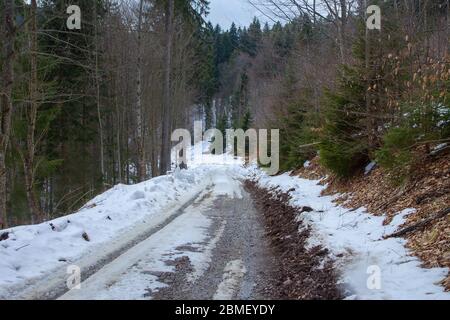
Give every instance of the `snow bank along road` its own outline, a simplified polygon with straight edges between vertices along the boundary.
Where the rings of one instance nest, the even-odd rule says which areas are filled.
[[[245,171],[241,166],[231,164],[227,166],[206,165],[148,181],[135,186],[118,186],[91,201],[78,213],[36,226],[25,226],[8,230],[8,239],[0,244],[1,256],[0,271],[0,297],[4,299],[209,299],[260,299],[267,298],[262,291],[272,263],[263,235],[263,229],[250,197],[243,189],[242,182],[245,177]],[[81,270],[81,289],[68,290],[66,282],[69,277],[67,267],[76,266]]]
[[[60,299],[222,299],[262,299],[260,286],[268,276],[270,261],[268,261],[267,249],[263,240],[263,231],[249,195],[243,190],[240,182],[225,171],[218,171],[213,178],[213,184],[205,190],[171,222],[102,268],[81,284],[81,290],[73,290],[61,296]]]
[[[335,205],[331,196],[321,197],[320,192],[325,188],[316,182],[285,175],[270,178],[256,168],[246,168],[232,161],[226,165],[204,164],[132,186],[119,185],[92,200],[77,213],[35,226],[23,226],[1,231],[8,238],[0,242],[0,299],[270,299],[270,278],[277,266],[265,237],[260,213],[256,211],[250,195],[243,189],[242,182],[249,178],[257,180],[260,187],[289,193],[292,199],[290,205],[295,207],[308,206],[313,210],[299,215],[303,226],[312,229],[308,246],[320,245],[328,249],[338,271],[343,295],[349,299],[450,299],[450,294],[437,284],[449,273],[446,269],[422,269],[419,260],[411,256],[402,239],[383,239],[383,235],[393,232],[413,209],[400,213],[391,225],[383,226],[383,218],[370,215],[363,208],[351,211]],[[66,282],[69,276],[67,271],[72,265],[81,269],[81,289],[68,290]]]

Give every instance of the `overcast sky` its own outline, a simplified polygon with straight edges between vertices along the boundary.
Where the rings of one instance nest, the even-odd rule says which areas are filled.
[[[233,21],[239,26],[248,26],[252,21],[254,16],[257,16],[264,23],[266,20],[257,10],[249,4],[247,0],[210,0],[210,13],[207,19],[211,21],[213,25],[218,24],[224,29],[228,29]]]

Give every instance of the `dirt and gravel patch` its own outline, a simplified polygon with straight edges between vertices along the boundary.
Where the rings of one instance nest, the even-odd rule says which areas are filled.
[[[211,253],[209,265],[205,271],[193,282],[189,280],[189,276],[192,271],[192,264],[188,257],[165,262],[169,265],[175,266],[175,272],[156,275],[160,282],[164,283],[168,286],[155,292],[149,291],[149,296],[156,300],[205,300],[212,299],[224,278],[224,271],[228,263],[232,261],[240,261],[246,270],[235,289],[231,298],[239,300],[269,300],[273,298],[272,294],[274,285],[272,281],[273,275],[277,273],[276,264],[269,242],[265,236],[263,218],[256,209],[250,195],[242,190],[243,199],[220,196],[215,199],[212,205],[202,213],[211,220],[212,224],[208,231],[209,237],[204,246],[216,239],[218,239]],[[199,252],[199,249],[187,245],[176,249],[183,251]]]
[[[320,246],[307,249],[307,241],[310,235],[310,230],[303,227],[297,218],[301,211],[289,205],[290,197],[287,193],[283,193],[274,189],[268,190],[261,188],[253,181],[246,181],[245,186],[247,190],[252,196],[257,208],[264,218],[265,229],[275,256],[278,272],[274,274],[271,296],[275,299],[324,300],[336,300],[344,298],[338,284],[338,275],[333,265],[333,261],[328,258],[328,250]]]
[[[344,298],[337,284],[337,275],[326,249],[319,246],[307,249],[306,244],[310,234],[308,228],[299,233],[300,223],[296,218],[300,210],[288,205],[289,197],[286,193],[275,192],[259,188],[254,182],[246,181],[242,199],[231,199],[220,196],[209,209],[204,212],[213,222],[209,232],[211,239],[215,237],[223,225],[220,238],[212,252],[211,263],[205,273],[193,283],[187,280],[191,270],[191,263],[187,257],[173,262],[176,267],[175,273],[158,275],[160,280],[168,285],[157,292],[149,293],[153,299],[173,300],[182,299],[212,299],[224,276],[224,269],[230,261],[240,261],[246,270],[236,289],[232,299],[247,300],[335,300]]]

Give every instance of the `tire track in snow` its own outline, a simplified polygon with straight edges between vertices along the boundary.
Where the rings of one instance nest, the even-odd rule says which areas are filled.
[[[181,205],[168,207],[166,212],[159,217],[152,219],[146,219],[141,224],[137,224],[136,227],[125,235],[119,235],[117,240],[111,243],[106,247],[98,248],[85,257],[71,264],[81,267],[82,274],[82,278],[87,279],[93,275],[106,265],[110,263],[127,251],[133,247],[157,232],[169,224],[183,213],[185,209],[197,201],[203,195],[211,189],[207,186],[206,190],[201,190],[185,200]],[[48,276],[29,287],[15,296],[16,299],[33,300],[53,300],[63,295],[69,291],[66,284],[67,274],[65,268],[59,272]]]
[[[247,271],[244,265],[242,260],[236,260],[228,262],[224,270],[223,281],[219,285],[217,290],[213,297],[213,300],[232,300],[240,286],[240,283]]]

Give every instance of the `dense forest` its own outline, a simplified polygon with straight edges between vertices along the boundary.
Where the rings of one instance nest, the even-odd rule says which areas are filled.
[[[204,119],[207,128],[279,128],[281,132],[280,163],[284,171],[296,168],[319,153],[323,165],[340,178],[350,177],[373,160],[392,172],[394,183],[403,183],[423,152],[430,152],[430,145],[450,141],[450,0],[375,1],[357,0],[278,1],[274,0],[251,1],[268,23],[262,23],[257,18],[247,27],[234,25],[225,30],[208,22],[208,0],[39,0],[5,0],[0,4],[1,22],[1,54],[0,209],[3,227],[45,220],[73,212],[95,195],[118,183],[132,184],[163,174],[170,168],[170,135],[173,129],[181,127],[191,128],[194,119]],[[382,9],[382,30],[369,30],[366,26],[368,4],[378,4]],[[81,30],[69,30],[66,25],[68,5],[77,4],[82,11]]]
[[[265,16],[274,16],[288,22],[284,25],[278,22],[261,27],[256,19],[238,40],[239,44],[221,75],[222,86],[218,97],[231,105],[242,126],[247,111],[255,127],[278,127],[282,130],[280,158],[284,171],[300,166],[319,152],[322,164],[339,177],[349,177],[372,160],[393,171],[399,183],[406,178],[415,158],[414,151],[417,146],[448,141],[450,113],[449,106],[450,65],[449,56],[450,9],[447,1],[315,1],[315,8],[306,1],[266,1],[253,1]],[[366,26],[368,4],[379,4],[382,14],[382,30],[369,30]],[[227,52],[236,36],[233,27],[222,35],[218,47],[225,46],[220,52]]]
[[[39,221],[72,212],[93,196],[118,183],[132,184],[166,172],[170,165],[170,134],[173,127],[186,126],[195,111],[192,106],[204,102],[203,87],[209,78],[207,30],[203,21],[207,1],[115,1],[97,0],[67,1],[63,0],[27,1],[2,1],[2,102],[1,205],[4,226]],[[81,29],[70,30],[66,25],[69,15],[66,11],[71,4],[79,5],[82,14]]]

